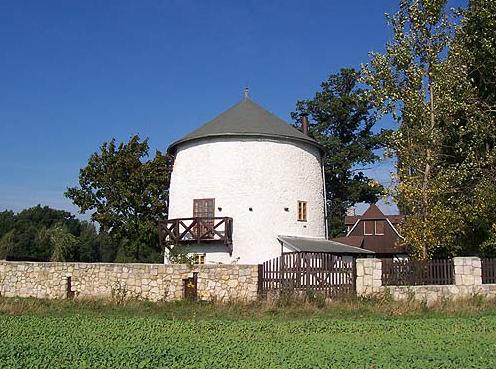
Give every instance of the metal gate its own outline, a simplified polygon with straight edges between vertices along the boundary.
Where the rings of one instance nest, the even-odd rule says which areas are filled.
[[[260,265],[259,275],[260,285],[260,291],[263,295],[270,291],[311,291],[323,293],[327,297],[336,297],[349,295],[355,293],[356,273],[356,266],[355,259],[351,257],[343,256],[320,252],[292,252],[282,254],[281,256],[267,261]]]

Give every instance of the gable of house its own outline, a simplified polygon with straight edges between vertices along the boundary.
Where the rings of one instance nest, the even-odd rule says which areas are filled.
[[[386,215],[373,203],[362,216],[346,216],[345,223],[347,227],[347,236],[336,238],[335,240],[352,246],[359,247],[381,254],[386,254],[405,253],[404,248],[397,247],[397,240],[403,238],[398,230],[402,219],[402,215]]]

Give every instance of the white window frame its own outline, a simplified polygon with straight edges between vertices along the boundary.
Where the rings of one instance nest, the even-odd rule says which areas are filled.
[[[381,220],[378,220],[374,221],[374,229],[375,235],[379,235],[382,236],[384,235],[385,225],[385,221]],[[378,222],[380,221],[384,222],[384,224],[383,233],[378,233],[377,230],[377,222]]]
[[[193,254],[194,260],[194,264],[197,265],[204,265],[206,262],[206,253],[195,253]],[[203,263],[200,263],[201,258],[203,258]]]
[[[363,220],[363,224],[364,224],[363,232],[364,236],[373,235],[374,235],[375,229],[375,222],[374,225],[374,231],[371,232],[373,233],[367,233],[366,230],[366,222],[369,221],[370,223],[370,220]]]

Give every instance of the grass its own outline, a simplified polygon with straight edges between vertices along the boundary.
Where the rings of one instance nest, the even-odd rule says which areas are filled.
[[[0,298],[0,315],[30,315],[53,316],[61,317],[75,315],[108,316],[148,316],[166,319],[286,319],[330,318],[353,319],[368,317],[386,319],[404,317],[444,317],[451,316],[472,317],[492,315],[496,315],[496,301],[477,296],[471,298],[454,301],[450,300],[444,300],[428,307],[425,303],[412,300],[398,302],[392,300],[389,295],[378,295],[373,298],[355,298],[343,299],[332,302],[323,302],[312,296],[302,299],[298,299],[293,296],[288,296],[272,301],[259,301],[249,304],[219,304],[208,302],[191,302],[185,301],[153,303],[148,301],[130,300],[119,303],[111,300],[99,299],[55,300],[28,298]]]
[[[312,297],[305,300],[286,298],[270,302],[259,302],[248,305],[177,302],[173,303],[157,303],[130,301],[120,304],[102,300],[45,300],[10,298],[0,298],[0,368],[496,368],[496,302],[477,297],[458,302],[444,301],[431,307],[419,302],[393,302],[388,295],[369,299],[352,299],[326,304]]]

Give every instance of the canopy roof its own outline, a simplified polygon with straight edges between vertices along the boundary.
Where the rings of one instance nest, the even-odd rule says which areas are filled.
[[[213,137],[265,137],[279,139],[296,141],[308,143],[322,149],[316,141],[252,101],[250,98],[246,97],[243,100],[215,118],[172,144],[168,147],[168,152],[173,154],[179,145],[188,142]]]
[[[277,237],[286,247],[293,251],[300,252],[326,252],[336,254],[350,255],[357,254],[362,254],[373,255],[374,252],[364,249],[321,238],[312,238],[289,236],[280,236]]]

